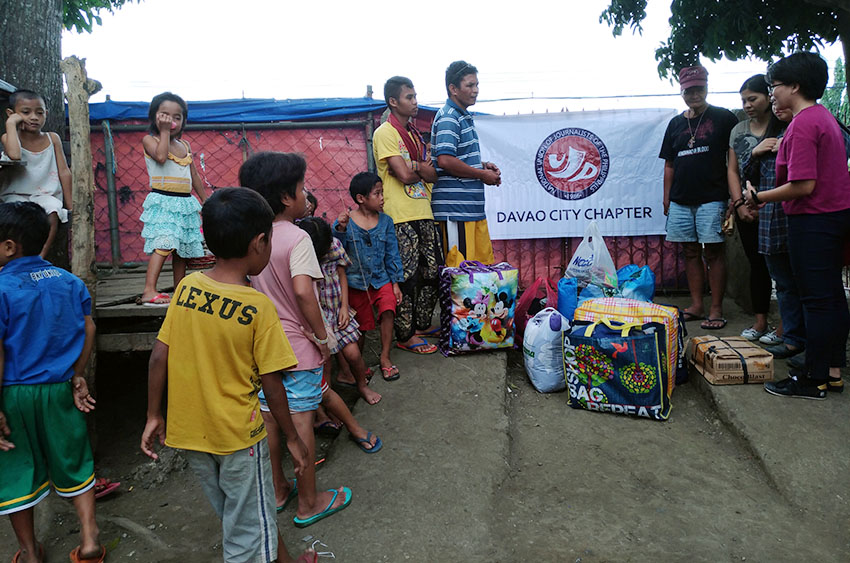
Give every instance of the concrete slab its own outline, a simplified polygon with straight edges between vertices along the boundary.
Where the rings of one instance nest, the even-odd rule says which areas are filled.
[[[481,556],[493,543],[492,521],[495,493],[508,472],[508,422],[505,410],[506,352],[496,352],[446,359],[439,353],[425,356],[397,351],[392,356],[402,375],[397,382],[383,382],[377,374],[371,385],[385,396],[381,403],[370,407],[360,400],[352,411],[362,426],[379,434],[385,445],[377,454],[365,454],[342,432],[317,477],[320,486],[329,488],[345,485],[353,489],[353,503],[345,510],[304,530],[289,530],[285,524],[294,514],[294,506],[279,517],[287,546],[296,545],[302,536],[311,535],[344,553],[344,561],[412,561],[483,560]]]
[[[833,516],[842,515],[846,530],[850,528],[850,489],[838,485],[850,471],[850,429],[846,423],[850,418],[850,393],[830,393],[826,401],[816,401],[776,397],[765,392],[762,384],[717,386],[709,384],[698,374],[692,372],[691,379],[715,407],[722,421],[744,441],[762,465],[773,485],[789,501],[799,508]],[[717,331],[700,330],[698,322],[687,323],[692,335],[711,334],[719,336],[739,335],[741,331],[751,325],[752,318],[728,299],[724,303],[726,318],[730,321],[725,330]],[[776,359],[774,366],[775,380],[788,377],[787,362]],[[683,307],[689,301],[683,297],[670,300]],[[845,369],[842,377],[848,377]]]

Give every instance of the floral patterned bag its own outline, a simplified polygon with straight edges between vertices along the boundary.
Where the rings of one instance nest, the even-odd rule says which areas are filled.
[[[574,408],[649,418],[661,421],[668,419],[671,407],[669,381],[666,362],[661,358],[666,339],[666,326],[661,323],[623,323],[605,318],[597,321],[576,321],[571,329],[563,333],[563,350],[565,374],[570,404]]]

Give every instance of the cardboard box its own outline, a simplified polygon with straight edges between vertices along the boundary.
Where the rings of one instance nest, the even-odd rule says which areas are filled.
[[[773,380],[773,356],[769,352],[739,336],[733,337],[701,336],[690,338],[687,347],[687,358],[695,370],[703,375],[709,383],[716,385],[753,383],[760,383]],[[745,371],[743,366],[746,366],[746,379]]]

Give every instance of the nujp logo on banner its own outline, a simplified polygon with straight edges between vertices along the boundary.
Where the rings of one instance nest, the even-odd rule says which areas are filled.
[[[578,200],[588,197],[597,191],[604,183],[607,177],[610,163],[608,151],[601,139],[591,131],[580,128],[565,128],[550,134],[542,143],[536,153],[535,164],[536,176],[540,184],[549,194],[564,200]]]

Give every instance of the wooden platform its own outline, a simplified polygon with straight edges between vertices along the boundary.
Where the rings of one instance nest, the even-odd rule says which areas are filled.
[[[153,307],[135,304],[135,298],[141,294],[144,287],[145,266],[114,271],[99,270],[96,290],[95,319],[97,326],[97,352],[122,352],[147,351],[151,349],[168,307]],[[167,289],[171,285],[172,275],[170,268],[165,267],[160,276],[159,290]]]

